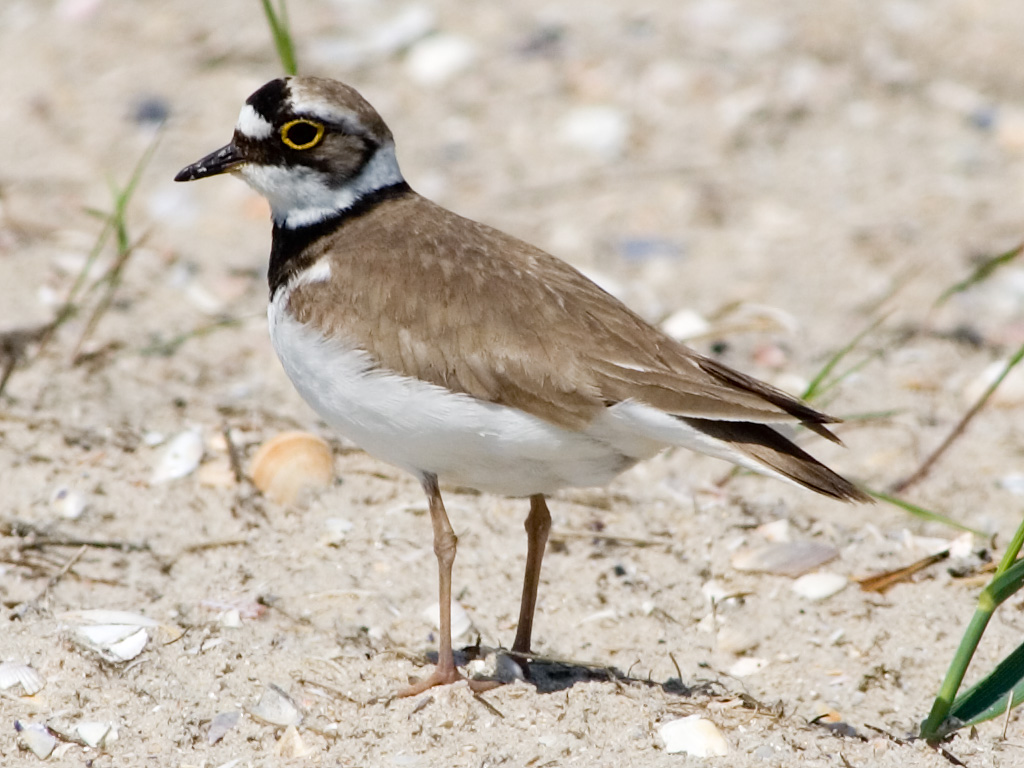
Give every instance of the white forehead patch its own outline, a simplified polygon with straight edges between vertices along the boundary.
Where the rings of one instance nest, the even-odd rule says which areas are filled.
[[[246,104],[241,109],[235,129],[248,138],[255,140],[262,140],[268,138],[271,134],[273,130],[273,125],[262,116],[250,105]]]

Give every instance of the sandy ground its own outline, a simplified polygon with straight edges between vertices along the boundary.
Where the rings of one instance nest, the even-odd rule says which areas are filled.
[[[833,547],[839,555],[820,570],[852,579],[909,564],[957,533],[882,504],[852,509],[767,479],[743,475],[718,488],[728,466],[677,451],[635,469],[606,489],[558,494],[535,632],[537,652],[577,662],[537,687],[520,681],[475,699],[463,685],[393,702],[388,697],[424,669],[436,580],[427,517],[417,483],[333,437],[290,388],[266,339],[264,270],[270,235],[265,206],[235,179],[174,186],[174,172],[228,140],[241,100],[280,71],[257,2],[4,1],[0,6],[0,331],[36,327],[56,315],[102,226],[87,210],[111,208],[109,182],[123,184],[154,135],[152,118],[167,114],[166,128],[128,211],[129,237],[139,240],[112,305],[78,351],[87,311],[62,326],[41,355],[31,342],[0,399],[0,660],[30,663],[47,684],[32,698],[13,686],[0,699],[0,763],[36,762],[14,725],[47,724],[62,736],[48,762],[67,765],[664,766],[703,762],[666,751],[660,725],[696,713],[718,726],[729,752],[706,763],[733,766],[933,766],[948,760],[919,742],[902,742],[925,716],[980,586],[939,564],[881,595],[849,587],[817,602],[793,592],[794,577],[739,570],[734,557],[779,535]],[[936,309],[932,302],[977,262],[1020,241],[1024,179],[1024,102],[1018,69],[1024,17],[1015,1],[747,2],[328,2],[291,2],[302,71],[333,76],[358,86],[390,123],[412,186],[458,211],[518,234],[591,272],[654,322],[687,308],[711,326],[695,344],[752,373],[796,390],[861,329],[885,317],[847,362],[864,364],[819,402],[840,417],[846,449],[807,440],[814,453],[871,487],[884,488],[911,472],[964,413],[985,369],[1024,342],[1024,270],[1014,266]],[[1007,541],[1020,518],[1024,396],[1020,383],[979,417],[909,498]],[[447,490],[448,508],[460,538],[455,592],[485,648],[512,643],[524,557],[526,502]],[[285,507],[232,480],[225,429],[244,462],[266,438],[299,427],[332,441],[336,483]],[[151,618],[144,649],[117,663],[82,644],[80,610],[128,610]],[[1024,722],[1016,715],[947,745],[968,766],[1024,766]],[[991,625],[970,680],[1020,642],[1022,600],[1010,600]],[[172,438],[193,429],[205,451],[199,469],[173,482],[151,482]],[[81,744],[84,722],[115,727],[97,747]]]

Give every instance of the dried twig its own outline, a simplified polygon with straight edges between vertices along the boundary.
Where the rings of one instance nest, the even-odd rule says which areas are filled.
[[[31,600],[24,602],[13,611],[11,619],[21,619],[31,610],[35,610],[49,592],[69,571],[88,548],[84,545],[79,548],[49,580],[37,596]]]
[[[1024,344],[1014,354],[997,377],[968,411],[964,415],[944,441],[939,446],[910,476],[892,486],[891,493],[899,493],[916,484],[926,477],[934,465],[952,444],[958,438],[963,434],[969,424],[985,405],[1005,378],[1024,357]]]

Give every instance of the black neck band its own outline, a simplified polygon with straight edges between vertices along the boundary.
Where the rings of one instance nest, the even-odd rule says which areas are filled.
[[[346,222],[364,215],[383,202],[409,194],[411,190],[407,182],[403,181],[376,190],[361,197],[349,207],[315,223],[295,228],[289,228],[274,224],[268,276],[271,297],[295,275],[312,265],[315,257],[308,250],[320,238],[338,231]]]

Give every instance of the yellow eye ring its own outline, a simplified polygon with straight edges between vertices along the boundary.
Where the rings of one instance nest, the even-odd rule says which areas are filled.
[[[299,118],[288,122],[283,125],[280,130],[280,136],[283,143],[289,147],[296,150],[304,150],[309,149],[317,145],[323,137],[325,132],[325,128],[324,124],[311,120],[303,118]],[[296,138],[300,137],[307,140],[298,142],[289,137],[289,133],[298,126],[303,126]],[[311,138],[305,138],[309,128],[315,129],[315,135]]]

